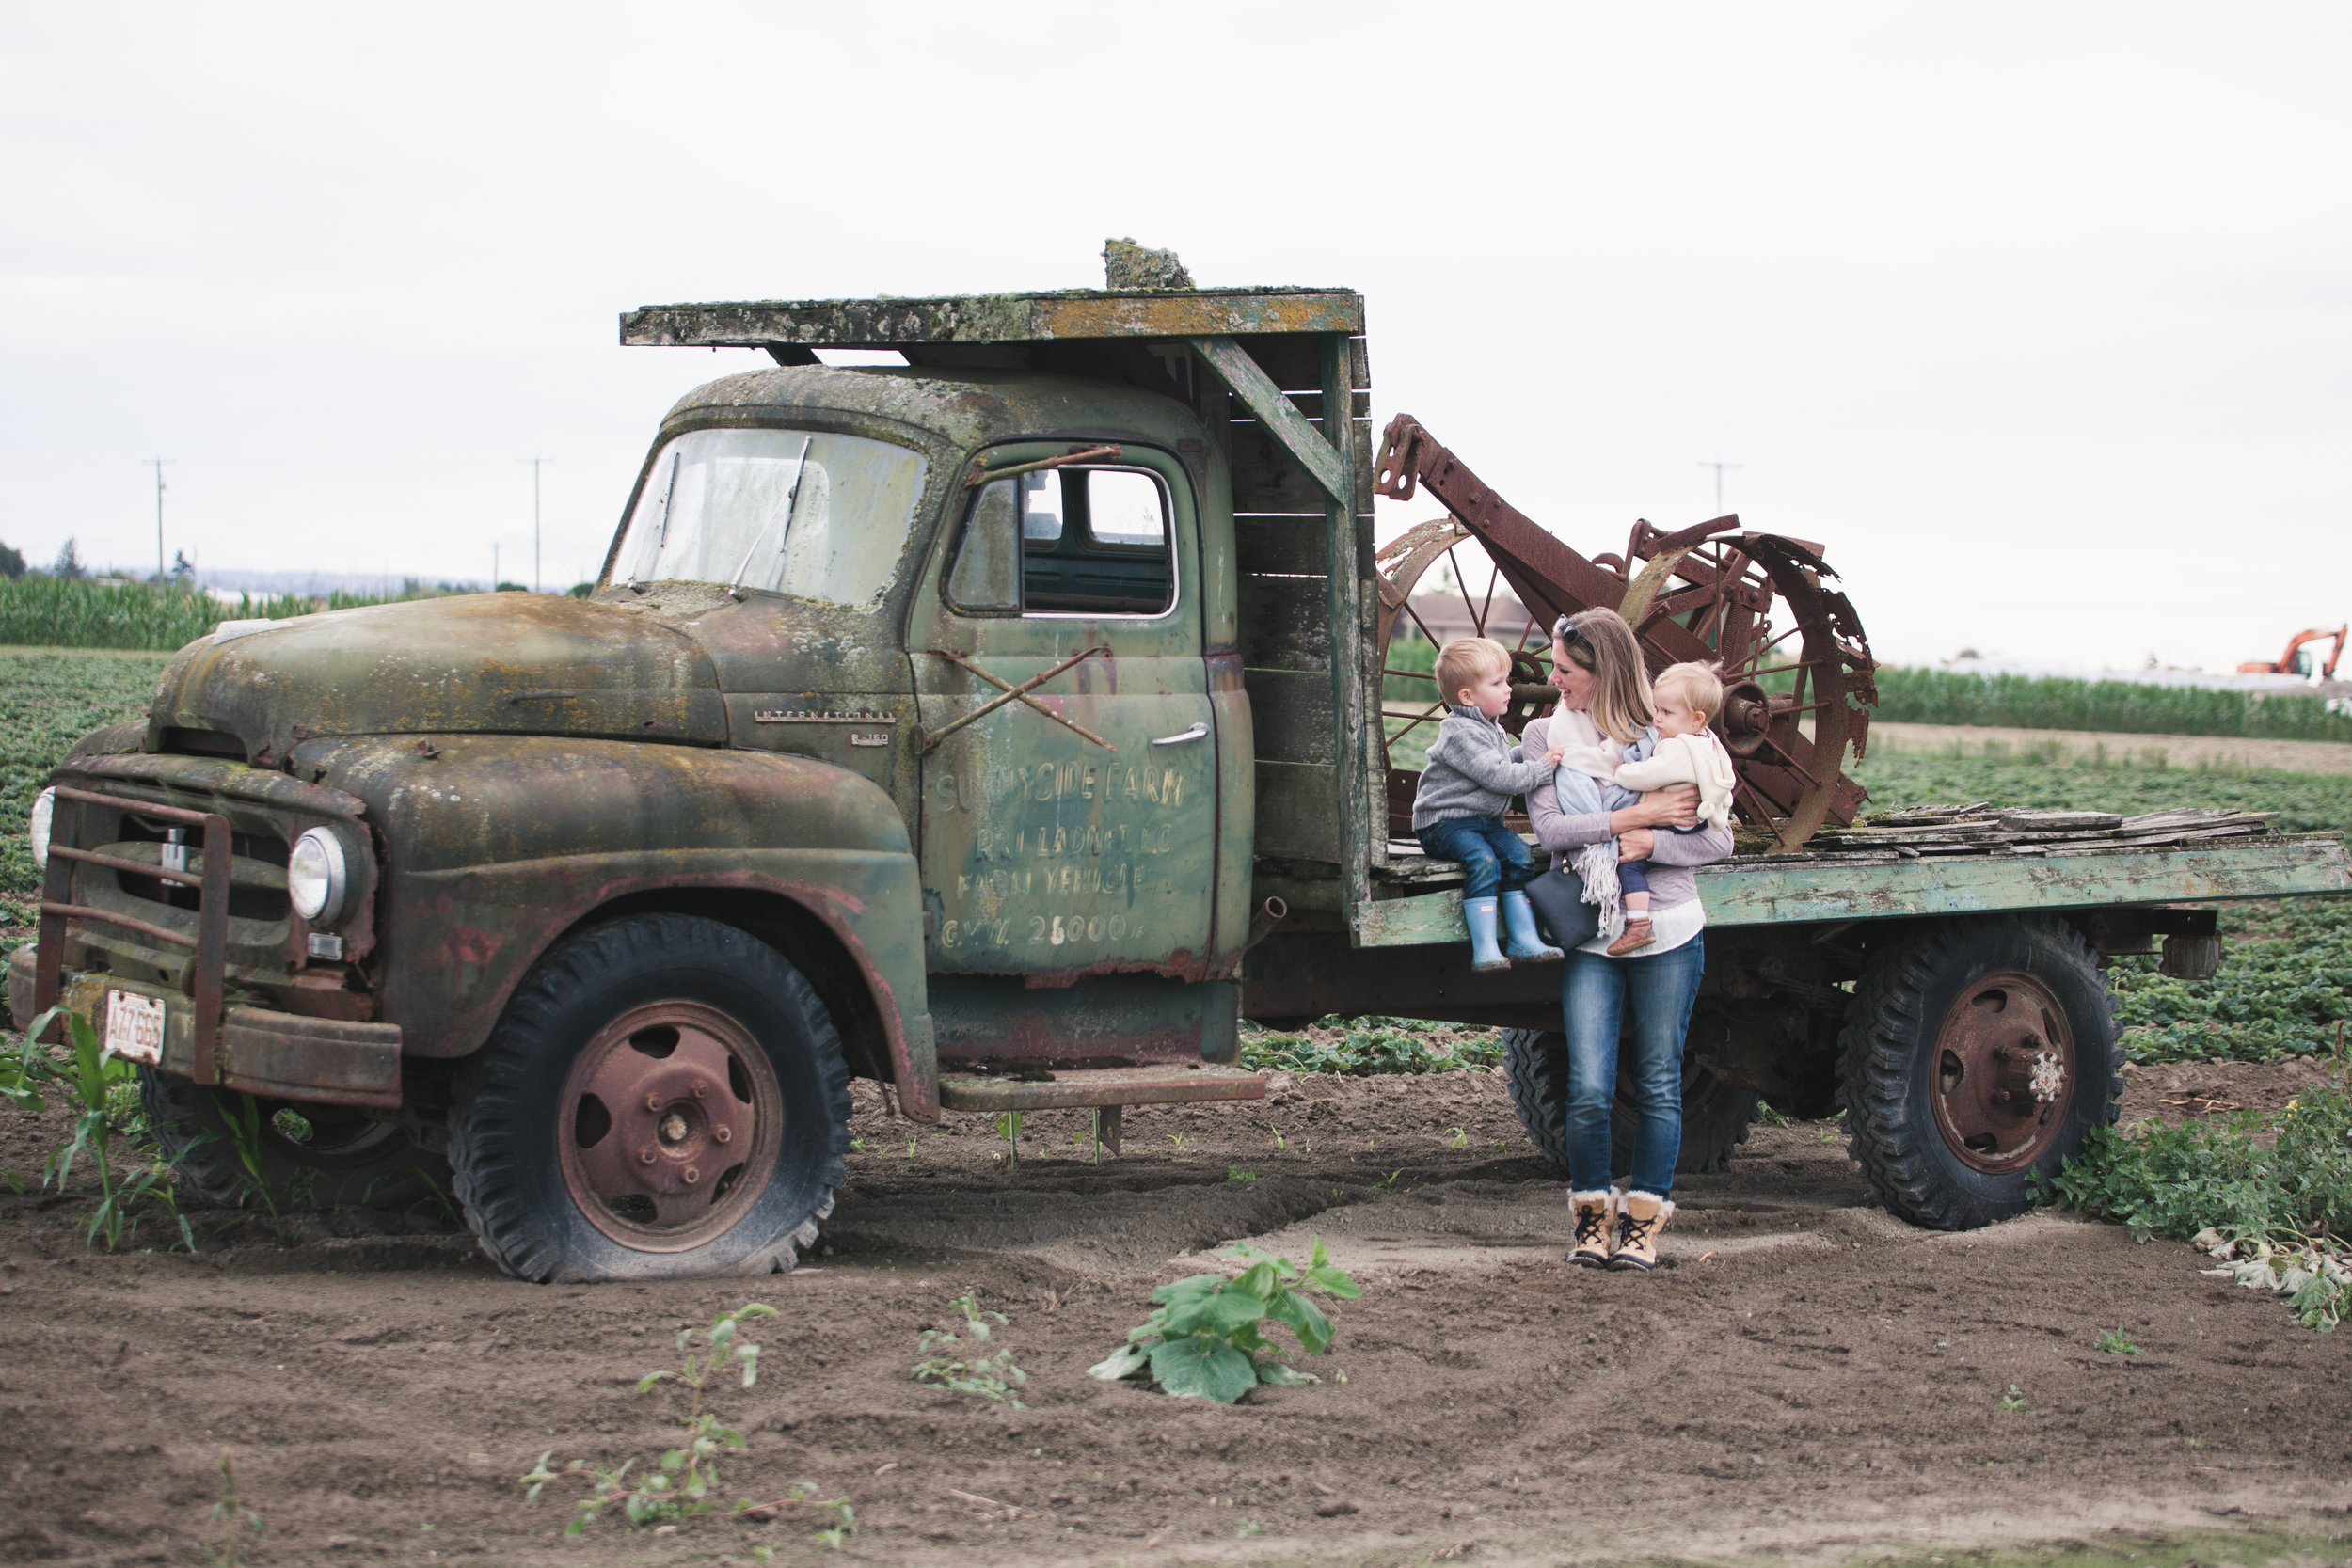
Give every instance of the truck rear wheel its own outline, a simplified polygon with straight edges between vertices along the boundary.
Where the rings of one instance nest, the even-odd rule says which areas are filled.
[[[356,1206],[396,1211],[449,1194],[451,1171],[446,1160],[416,1145],[400,1127],[348,1108],[259,1098],[258,1154],[271,1206],[280,1211]],[[261,1207],[235,1145],[230,1117],[242,1123],[241,1092],[199,1085],[190,1080],[142,1066],[137,1069],[142,1113],[164,1158],[184,1186],[204,1201],[223,1208]]]
[[[1568,1169],[1565,1125],[1567,1058],[1565,1035],[1560,1031],[1502,1030],[1507,1054],[1506,1069],[1514,1107],[1532,1142],[1565,1176]],[[1721,1170],[1746,1138],[1759,1101],[1756,1094],[1732,1088],[1708,1069],[1686,1059],[1683,1079],[1683,1132],[1677,1172],[1692,1174]],[[1623,1073],[1612,1117],[1612,1175],[1623,1177],[1630,1168],[1634,1122]]]
[[[807,980],[782,956],[745,933],[709,919],[663,913],[622,919],[572,937],[546,956],[519,989],[490,1039],[458,1072],[451,1153],[458,1196],[485,1249],[508,1272],[531,1281],[585,1281],[786,1272],[813,1240],[844,1175],[850,1110],[849,1075],[838,1033]]]
[[[2020,1213],[2031,1204],[2031,1174],[2054,1175],[2093,1127],[2113,1121],[2119,1087],[2112,1005],[2091,948],[2070,925],[2042,916],[1944,922],[1922,928],[1874,956],[1859,981],[1841,1037],[1840,1079],[1851,1155],[1886,1208],[1917,1225],[1950,1230],[1972,1229]]]

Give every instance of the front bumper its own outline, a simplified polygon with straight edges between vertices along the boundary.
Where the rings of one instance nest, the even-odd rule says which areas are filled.
[[[249,1006],[230,1006],[222,1018],[214,1045],[211,1073],[199,1081],[274,1099],[388,1110],[401,1106],[401,1029],[396,1025],[308,1017]],[[66,970],[59,976],[58,1002],[88,1019],[103,1037],[109,991],[119,990],[163,1001],[167,1012],[161,1070],[183,1076],[199,1077],[194,1004],[187,994],[166,986],[116,974]],[[7,993],[11,1018],[20,1031],[36,1016],[37,948],[26,942],[9,955]]]

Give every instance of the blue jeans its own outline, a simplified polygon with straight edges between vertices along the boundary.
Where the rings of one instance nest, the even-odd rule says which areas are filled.
[[[1466,900],[1495,897],[1499,892],[1522,890],[1543,869],[1527,845],[1499,818],[1459,817],[1441,820],[1419,831],[1417,835],[1426,854],[1435,859],[1456,861],[1464,863],[1469,877],[1463,895]]]
[[[1566,954],[1562,990],[1569,1065],[1566,1132],[1572,1191],[1599,1191],[1610,1186],[1612,1144],[1611,1114],[1616,1092],[1621,1029],[1629,1001],[1633,1025],[1623,1040],[1630,1050],[1636,1117],[1629,1186],[1668,1197],[1679,1151],[1683,1053],[1687,1029],[1704,969],[1703,934],[1661,955],[1615,958],[1577,949]]]

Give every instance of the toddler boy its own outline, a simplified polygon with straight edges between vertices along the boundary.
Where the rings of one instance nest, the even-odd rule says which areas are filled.
[[[1449,709],[1421,773],[1411,824],[1425,852],[1433,858],[1461,862],[1469,874],[1463,901],[1476,971],[1506,970],[1512,961],[1560,960],[1562,950],[1545,944],[1537,935],[1532,905],[1523,889],[1542,869],[1525,842],[1501,820],[1512,799],[1549,782],[1559,755],[1526,759],[1498,721],[1511,702],[1510,652],[1497,641],[1476,638],[1453,641],[1439,650],[1435,673]],[[1506,947],[1497,949],[1498,908],[1508,938]]]
[[[1653,682],[1659,743],[1649,759],[1621,765],[1614,773],[1614,783],[1621,788],[1644,793],[1694,785],[1700,794],[1698,825],[1672,832],[1692,832],[1726,827],[1736,777],[1730,756],[1708,726],[1724,701],[1718,666],[1680,662],[1661,673]],[[1620,862],[1616,868],[1626,913],[1625,931],[1606,951],[1612,956],[1625,956],[1653,942],[1645,861]]]

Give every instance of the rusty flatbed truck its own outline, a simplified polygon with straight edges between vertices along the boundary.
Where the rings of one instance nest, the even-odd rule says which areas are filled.
[[[599,1279],[788,1269],[842,1180],[850,1076],[880,1080],[905,1117],[1057,1106],[1120,1106],[1261,1095],[1237,1060],[1240,1022],[1377,1012],[1509,1026],[1518,1110],[1539,1147],[1561,1155],[1557,966],[1473,978],[1464,959],[1456,868],[1424,862],[1395,827],[1412,779],[1387,767],[1382,662],[1422,568],[1474,536],[1534,611],[1621,605],[1657,660],[1711,650],[1736,677],[1725,717],[1753,855],[1707,873],[1708,974],[1691,1040],[1689,1165],[1720,1161],[1763,1097],[1800,1115],[1845,1102],[1855,1152],[1891,1208],[1922,1224],[1965,1227],[2017,1210],[2025,1184],[2113,1112],[2114,1033],[2098,962],[2163,939],[2182,965],[2212,956],[2212,901],[2346,890],[2343,845],[2265,836],[1970,860],[1806,855],[1807,837],[1852,819],[1861,797],[1837,766],[1867,721],[1869,658],[1816,548],[1716,521],[1588,561],[1527,523],[1408,420],[1391,426],[1377,485],[1443,499],[1448,516],[1375,553],[1363,299],[1347,290],[1204,290],[1183,286],[983,297],[676,306],[625,315],[625,344],[764,347],[776,364],[692,390],[661,421],[591,600],[486,594],[224,626],[169,662],[146,720],[79,742],[35,815],[46,878],[39,941],[11,956],[8,992],[18,1025],[61,998],[140,1058],[150,1120],[200,1191],[239,1198],[216,1129],[234,1092],[261,1098],[269,1172],[326,1198],[399,1202],[449,1180],[489,1256],[527,1279]],[[825,367],[817,347],[898,349],[905,368]],[[1522,657],[1520,721],[1543,696],[1540,661]]]

